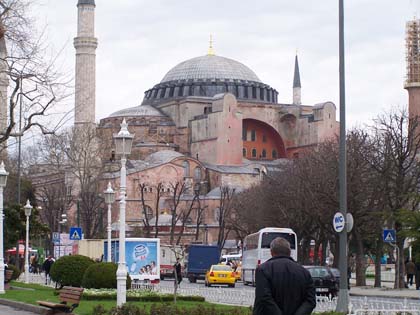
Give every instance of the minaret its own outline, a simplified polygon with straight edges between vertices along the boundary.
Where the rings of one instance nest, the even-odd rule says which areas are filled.
[[[9,83],[8,75],[7,74],[8,66],[6,62],[7,53],[7,49],[4,35],[4,31],[0,29],[0,90],[0,134],[6,131],[7,126],[8,108],[7,91]],[[4,144],[0,144],[0,161],[7,159],[7,152],[6,150],[7,142],[2,143]]]
[[[420,42],[420,19],[414,19],[406,23],[406,68],[407,66],[406,75],[407,75],[404,87],[408,91],[409,101],[409,118],[420,118],[420,50],[419,46]]]
[[[297,105],[301,105],[301,91],[300,72],[299,70],[298,57],[296,53],[295,60],[294,74],[293,85],[293,104]]]
[[[86,124],[95,124],[95,111],[96,75],[96,57],[95,52],[98,44],[97,40],[94,36],[94,20],[95,0],[78,0],[78,21],[77,36],[74,40],[74,46],[76,50],[75,92],[75,125]]]

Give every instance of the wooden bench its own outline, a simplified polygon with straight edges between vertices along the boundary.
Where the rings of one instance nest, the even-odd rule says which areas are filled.
[[[12,279],[13,275],[13,270],[6,270],[5,273],[5,282],[4,280],[5,284],[4,289],[8,289],[10,288],[10,284],[9,284]]]
[[[60,303],[57,303],[45,301],[37,301],[38,305],[46,307],[54,310],[54,312],[70,313],[79,305],[83,292],[83,288],[72,287],[64,286],[59,292],[59,297]]]

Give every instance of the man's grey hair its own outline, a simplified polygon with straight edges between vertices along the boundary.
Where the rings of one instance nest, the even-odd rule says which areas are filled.
[[[273,256],[290,256],[291,252],[291,250],[290,243],[285,239],[281,237],[277,237],[270,243],[270,247],[272,255]]]

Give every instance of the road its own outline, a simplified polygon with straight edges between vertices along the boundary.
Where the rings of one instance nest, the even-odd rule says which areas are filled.
[[[36,313],[25,311],[11,307],[5,305],[1,305],[0,303],[0,314],[15,315],[36,315]]]

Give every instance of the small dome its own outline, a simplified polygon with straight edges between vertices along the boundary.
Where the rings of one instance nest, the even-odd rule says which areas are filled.
[[[257,76],[250,68],[241,63],[231,59],[214,55],[206,55],[187,60],[179,64],[170,70],[164,77],[161,82],[162,83],[171,81],[186,80],[196,80],[200,79],[203,80],[210,79],[233,80],[240,80],[257,82],[261,83],[260,79]]]
[[[158,226],[171,226],[172,224],[172,215],[165,213],[161,214],[160,214],[158,218]],[[149,220],[149,222],[150,226],[154,226],[156,223],[156,217],[154,217]],[[179,221],[175,224],[177,225],[181,225],[182,223],[178,220]]]
[[[161,150],[151,154],[145,158],[145,162],[149,163],[150,164],[164,164],[169,162],[176,158],[184,156],[180,153],[175,151],[169,150]]]
[[[151,106],[147,105],[140,105],[135,107],[127,108],[113,113],[108,117],[132,117],[137,116],[135,117],[142,116],[165,116],[164,114],[157,109]]]

